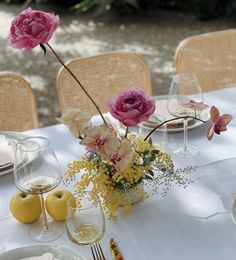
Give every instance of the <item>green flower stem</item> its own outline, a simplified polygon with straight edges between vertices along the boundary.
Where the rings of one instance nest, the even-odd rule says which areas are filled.
[[[163,125],[169,122],[174,121],[177,119],[187,119],[189,118],[197,120],[203,122],[201,123],[205,123],[207,122],[199,118],[191,116],[181,116],[183,117],[178,117],[171,119],[165,121],[160,124],[154,128],[153,129],[144,139],[145,142],[151,134],[157,129]]]
[[[76,138],[83,140],[83,138],[79,129],[78,122],[76,122],[76,126],[78,130],[78,137]]]
[[[124,137],[125,139],[127,137],[129,128],[128,127],[127,125]]]
[[[107,125],[107,123],[100,109],[93,99],[81,83],[74,74],[64,63],[54,50],[49,44],[48,42],[47,45],[51,50],[61,64],[70,74],[75,80],[79,85],[84,92],[90,100],[94,105],[101,117],[105,125]]]

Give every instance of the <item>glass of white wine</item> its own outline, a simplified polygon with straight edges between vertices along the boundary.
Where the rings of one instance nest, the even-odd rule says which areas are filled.
[[[16,144],[15,149],[14,175],[15,183],[18,189],[23,192],[28,193],[35,195],[39,195],[41,203],[42,211],[42,217],[43,225],[41,222],[34,225],[30,230],[30,236],[34,241],[45,242],[52,241],[59,237],[63,232],[63,230],[60,224],[47,219],[44,200],[43,194],[55,188],[60,182],[62,178],[61,170],[56,156],[50,142],[47,138],[43,137],[30,137],[21,140]]]
[[[194,102],[203,102],[203,99],[200,85],[197,80],[196,75],[187,73],[185,74],[179,74],[173,77],[171,86],[169,91],[168,100],[167,104],[169,113],[176,117],[183,117],[187,116],[194,117],[198,117],[202,111],[191,108],[186,105],[191,101]],[[192,157],[196,156],[199,152],[199,148],[196,146],[188,144],[188,135],[187,137],[188,122],[195,120],[193,119],[189,119],[185,118],[183,121],[184,135],[184,140],[183,145],[174,151],[173,152],[177,155],[183,157]]]
[[[66,227],[67,233],[70,239],[80,245],[90,245],[99,241],[103,237],[105,230],[105,220],[104,215],[99,197],[94,193],[90,191],[82,191],[75,194],[74,197],[70,198],[67,203],[67,212]]]

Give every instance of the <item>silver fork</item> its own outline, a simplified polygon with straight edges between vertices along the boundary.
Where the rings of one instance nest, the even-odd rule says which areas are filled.
[[[90,246],[93,257],[94,260],[105,260],[105,256],[104,255],[100,244],[98,243],[93,243],[95,244],[91,244]]]

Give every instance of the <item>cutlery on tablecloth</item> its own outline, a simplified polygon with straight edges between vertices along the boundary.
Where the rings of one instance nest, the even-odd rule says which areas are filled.
[[[118,248],[118,247],[113,238],[110,240],[110,247],[113,257],[114,260],[124,260],[124,259],[119,249]]]
[[[99,242],[95,243],[94,243],[90,245],[91,250],[93,257],[94,260],[105,260],[105,257],[101,246]]]

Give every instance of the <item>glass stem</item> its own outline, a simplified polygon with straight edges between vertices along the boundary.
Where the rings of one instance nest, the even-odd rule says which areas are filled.
[[[43,194],[40,194],[40,200],[43,216],[42,215],[43,219],[43,223],[44,229],[48,230],[49,228],[48,222],[47,219],[45,206]]]
[[[187,151],[188,139],[187,131],[188,121],[187,119],[184,119],[184,151],[186,152]]]

